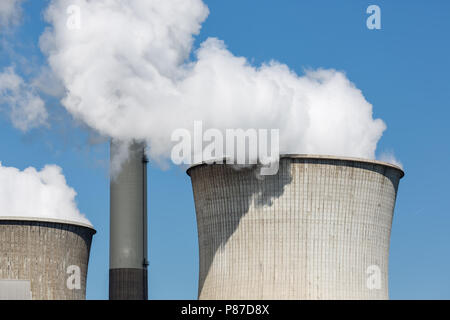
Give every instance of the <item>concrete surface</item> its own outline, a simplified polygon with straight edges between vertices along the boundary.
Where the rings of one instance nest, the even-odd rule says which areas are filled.
[[[280,169],[277,175],[265,177],[261,180],[256,177],[254,170],[236,170],[226,165],[199,165],[191,167],[187,172],[191,176],[197,216],[200,256],[199,299],[388,299],[388,262],[391,227],[399,180],[405,173],[398,167],[377,161],[321,156],[287,155],[280,162]]]
[[[0,217],[0,280],[19,280],[30,281],[32,300],[81,300],[86,298],[86,282],[90,249],[91,243],[95,230],[86,225],[64,221],[37,219],[25,219]],[[70,266],[77,266],[79,270],[80,289],[70,288],[67,284],[68,279],[74,274]]]

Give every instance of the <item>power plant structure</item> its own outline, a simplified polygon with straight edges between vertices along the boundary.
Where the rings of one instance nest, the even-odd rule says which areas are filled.
[[[51,219],[34,218],[0,217],[0,299],[29,300],[82,300],[86,298],[86,282],[90,250],[92,238],[96,232],[91,225],[75,222]]]
[[[110,259],[109,282],[109,300],[148,300],[148,283],[147,268],[148,264],[147,247],[147,161],[145,154],[145,143],[133,142],[128,148],[128,159],[122,164],[118,175],[111,177],[110,188]],[[115,161],[123,145],[119,142],[111,141],[111,162]]]
[[[404,175],[403,170],[395,165],[373,160],[328,156],[304,155],[283,155],[280,160],[278,174],[260,177],[254,168],[239,169],[227,164],[199,164],[191,166],[187,172],[191,178],[197,218],[199,251],[199,300],[332,299],[388,299],[388,262],[391,227],[399,182]],[[73,300],[86,298],[86,282],[91,241],[96,232],[91,225],[76,222],[37,218],[0,217],[0,299]],[[144,143],[134,141],[128,148],[128,157],[110,183],[110,247],[109,296],[111,300],[144,300],[148,299],[147,212],[147,162]],[[120,152],[121,142],[111,141],[111,162]]]
[[[296,155],[283,155],[280,160],[278,174],[270,176],[257,177],[253,169],[235,169],[231,166],[223,164],[198,164],[188,169],[192,182],[197,217],[200,261],[199,280],[199,299],[300,299],[388,299],[388,262],[391,228],[399,181],[405,174],[398,166],[378,161],[328,156]]]

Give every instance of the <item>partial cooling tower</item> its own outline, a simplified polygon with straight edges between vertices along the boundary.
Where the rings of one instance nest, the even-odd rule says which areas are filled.
[[[147,265],[148,267],[147,254],[147,160],[145,156],[145,144],[136,142],[129,146],[128,158],[122,166],[117,176],[111,178],[110,187],[110,260],[109,283],[109,300],[146,300],[148,294]],[[115,161],[114,157],[118,155],[121,147],[120,143],[111,142],[111,161]]]
[[[49,219],[8,217],[0,217],[0,299],[9,299],[20,300],[24,299],[43,300],[81,300],[86,298],[86,282],[90,249],[92,238],[96,231],[89,225],[73,222]]]
[[[278,174],[257,179],[254,170],[246,169],[237,170],[222,164],[192,166],[188,171],[192,181],[198,224],[200,260],[199,299],[388,299],[388,260],[391,225],[399,180],[404,174],[400,168],[383,162],[358,159],[317,156],[289,155],[282,157]]]

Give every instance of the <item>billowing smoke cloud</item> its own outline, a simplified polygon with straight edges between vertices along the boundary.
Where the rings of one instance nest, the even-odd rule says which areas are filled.
[[[1,0],[0,3],[0,28],[3,27],[7,27],[18,23],[20,19],[21,15],[21,9],[20,4],[25,1],[23,0]]]
[[[4,111],[10,116],[13,126],[23,131],[26,131],[39,126],[46,125],[47,123],[48,114],[44,102],[35,92],[34,88],[17,75],[12,67],[9,67],[0,72],[0,111]]]
[[[46,166],[40,171],[30,167],[22,171],[12,167],[4,167],[0,162],[0,213],[2,216],[23,217],[35,217],[59,219],[90,224],[83,214],[80,213],[75,202],[76,192],[68,185],[60,167],[53,165]]]
[[[202,43],[191,58],[193,42],[208,14],[208,9],[201,0],[52,0],[45,15],[50,26],[40,38],[41,49],[48,58],[48,65],[67,90],[61,102],[69,112],[103,134],[120,140],[145,139],[150,145],[150,158],[158,160],[169,156],[173,145],[170,140],[172,132],[178,128],[192,128],[194,120],[202,120],[206,128],[243,128],[280,129],[280,148],[282,153],[302,153],[339,155],[374,158],[377,143],[386,127],[383,121],[372,117],[372,105],[366,101],[362,93],[340,72],[333,70],[308,71],[302,76],[297,75],[285,65],[274,61],[258,66],[252,66],[246,58],[233,55],[221,40],[211,38]]]

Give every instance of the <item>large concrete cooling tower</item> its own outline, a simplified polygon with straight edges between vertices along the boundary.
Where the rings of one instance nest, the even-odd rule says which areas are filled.
[[[86,282],[90,249],[92,238],[96,231],[90,226],[81,223],[47,219],[32,218],[0,217],[0,299],[24,299],[45,300],[81,300],[86,298]]]
[[[222,164],[192,166],[188,171],[192,181],[198,224],[200,259],[199,299],[388,299],[388,261],[391,226],[399,179],[405,174],[400,168],[386,163],[357,159],[316,156],[289,155],[281,158],[279,173],[258,179],[253,169],[237,170]]]

